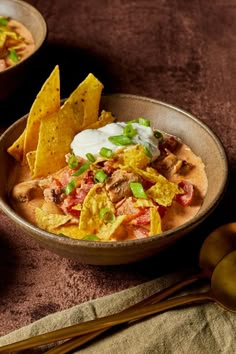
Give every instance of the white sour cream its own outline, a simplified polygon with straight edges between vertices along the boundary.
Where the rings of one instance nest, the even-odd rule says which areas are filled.
[[[111,123],[97,129],[87,129],[77,134],[74,138],[71,144],[71,148],[76,156],[82,157],[86,159],[86,154],[89,153],[93,154],[95,157],[99,157],[99,152],[102,147],[105,147],[112,150],[114,152],[123,147],[128,149],[131,145],[122,146],[118,146],[109,141],[109,137],[123,134],[123,129],[127,124],[123,122],[118,122],[116,123]],[[133,128],[135,128],[137,132],[135,136],[132,139],[134,143],[133,145],[140,144],[144,145],[148,148],[152,155],[152,160],[154,160],[160,155],[160,151],[158,145],[158,140],[154,137],[154,133],[151,127],[138,124],[139,123],[132,123]]]

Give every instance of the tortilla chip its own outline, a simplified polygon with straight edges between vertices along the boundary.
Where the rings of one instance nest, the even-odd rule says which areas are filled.
[[[44,211],[40,208],[36,208],[35,211],[35,218],[37,226],[50,232],[53,232],[54,229],[59,227],[65,224],[72,219],[72,216],[70,215],[53,214],[49,214]]]
[[[34,174],[34,170],[36,155],[36,151],[30,151],[32,152],[28,152],[26,155],[27,162],[29,167],[31,176],[35,175]]]
[[[38,142],[36,153],[33,178],[38,177],[46,176],[59,170],[66,166],[65,156],[70,150],[70,145],[73,138],[75,134],[73,127],[69,124],[70,120],[65,119],[61,111],[56,113],[42,119],[40,126]]]
[[[153,208],[150,208],[150,227],[149,236],[151,236],[159,234],[162,232],[161,223],[161,219],[160,215],[158,211],[155,207],[151,207]]]
[[[63,225],[52,229],[51,232],[55,234],[69,237],[75,239],[80,239],[89,234],[85,231],[87,230],[80,230],[78,227],[78,225]]]
[[[134,168],[134,172],[138,174],[138,175],[142,177],[146,180],[150,182],[154,183],[159,180],[158,179],[159,174],[154,168],[148,167],[147,166],[146,170],[138,169],[139,168]]]
[[[23,159],[24,148],[24,144],[26,131],[25,129],[20,136],[18,138],[7,150],[8,153],[12,156],[19,162],[21,162]]]
[[[59,111],[60,107],[60,85],[59,68],[60,67],[56,66],[42,87],[35,100],[30,110],[29,115],[27,121],[25,138],[24,145],[24,159],[28,152],[36,150],[38,142],[39,129],[41,120],[52,113]]]
[[[67,122],[72,125],[74,123],[74,128],[76,133],[90,126],[98,121],[98,116],[101,94],[103,87],[102,83],[91,73],[79,85],[72,93],[61,108],[67,118]]]
[[[142,169],[146,167],[150,162],[150,157],[149,157],[146,155],[144,147],[142,145],[138,144],[139,145],[135,145],[124,150],[122,156],[123,160],[123,164],[126,166],[129,166],[133,168],[137,168]]]
[[[109,241],[119,239],[121,239],[123,234],[126,233],[125,226],[124,228],[123,222],[125,221],[126,217],[126,215],[119,215],[121,216],[117,216],[115,221],[112,223],[103,224],[99,230],[96,235],[103,241]]]
[[[159,205],[166,206],[170,206],[176,194],[177,194],[181,193],[181,189],[179,188],[177,184],[174,183],[169,181],[164,177],[162,175],[158,175],[157,178],[156,183],[146,191],[148,198],[153,198]]]
[[[104,220],[100,217],[99,213],[102,208],[107,208],[114,212],[115,212],[113,204],[110,200],[105,189],[101,183],[96,183],[90,190],[86,196],[84,200],[82,210],[81,209],[79,228],[81,230],[86,230],[88,234],[97,234],[97,232],[101,227],[104,223]]]
[[[97,129],[113,122],[114,122],[115,119],[111,112],[106,112],[108,111],[103,110],[100,115],[97,121],[86,128],[87,129]]]

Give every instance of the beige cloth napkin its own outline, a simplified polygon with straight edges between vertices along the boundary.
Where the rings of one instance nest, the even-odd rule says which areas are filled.
[[[108,335],[103,335],[97,338],[93,343],[85,345],[82,349],[75,350],[73,353],[99,354],[150,354],[154,353],[163,354],[231,354],[236,353],[236,315],[226,311],[217,305],[209,302],[204,304],[194,305],[153,316],[125,327],[119,327],[119,330],[114,330]],[[183,274],[172,274],[114,294],[93,300],[54,314],[49,315],[33,323],[0,338],[0,346],[46,332],[117,312],[139,301],[168,286],[184,276]],[[43,353],[53,345],[41,347],[40,349],[31,349],[26,353]]]

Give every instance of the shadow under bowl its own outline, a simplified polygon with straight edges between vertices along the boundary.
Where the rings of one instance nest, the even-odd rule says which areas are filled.
[[[213,211],[220,201],[226,189],[228,178],[228,166],[227,157],[220,141],[214,133],[202,122],[190,114],[173,106],[156,100],[143,97],[125,94],[115,94],[102,97],[101,107],[112,112],[121,122],[142,116],[150,120],[155,128],[176,136],[189,145],[195,154],[201,157],[204,163],[208,181],[208,190],[198,214],[186,223],[176,228],[155,236],[134,240],[114,242],[101,242],[77,240],[55,235],[40,229],[21,218],[10,206],[8,198],[8,177],[14,162],[12,158],[7,154],[6,150],[22,132],[26,124],[27,116],[25,116],[14,123],[0,138],[0,158],[2,165],[0,176],[0,207],[19,228],[36,240],[44,247],[53,252],[64,257],[75,260],[81,263],[99,265],[114,265],[135,262],[157,254],[173,244],[205,220]]]

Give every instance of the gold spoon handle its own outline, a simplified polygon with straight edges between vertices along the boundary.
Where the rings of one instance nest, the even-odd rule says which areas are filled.
[[[179,290],[189,285],[202,278],[205,278],[205,276],[202,272],[191,276],[186,279],[176,283],[163,290],[158,292],[128,308],[122,311],[122,313],[128,313],[131,309],[140,308],[147,305],[157,303],[167,298],[175,293]],[[103,329],[73,338],[49,350],[44,354],[65,354],[73,349],[77,348],[86,343],[97,337],[112,327],[110,326]]]
[[[153,304],[145,306],[141,308],[130,309],[119,313],[107,316],[94,320],[87,321],[82,323],[43,334],[5,346],[0,348],[0,353],[9,353],[9,351],[20,350],[26,349],[57,341],[75,337],[79,335],[87,334],[93,332],[109,327],[130,321],[139,319],[153,314],[162,312],[169,309],[191,303],[206,300],[213,300],[210,293],[203,293],[201,294],[189,295],[177,298],[167,300],[157,304]]]

